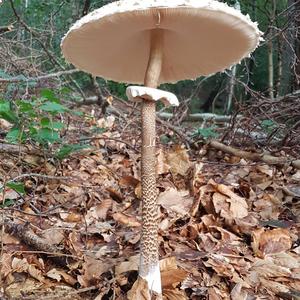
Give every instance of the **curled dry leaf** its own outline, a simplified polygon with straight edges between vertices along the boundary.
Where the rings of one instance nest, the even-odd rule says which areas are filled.
[[[0,273],[2,276],[2,278],[6,278],[12,271],[12,257],[11,255],[7,253],[3,253],[0,259]]]
[[[136,218],[132,216],[128,216],[122,213],[114,213],[113,215],[113,219],[117,222],[123,224],[121,225],[125,225],[129,227],[140,227],[141,225],[141,223],[140,222],[136,220]]]
[[[90,257],[85,257],[85,261],[83,265],[83,269],[82,272],[83,274],[78,276],[78,281],[81,285],[83,287],[88,287],[92,285],[94,285],[101,280],[101,275],[106,272],[111,268],[111,265],[107,264],[100,260],[95,259]]]
[[[186,149],[182,148],[181,146],[176,146],[173,152],[169,152],[167,155],[167,163],[170,167],[170,169],[173,175],[180,175],[185,176],[191,166],[190,159],[189,161],[189,156]]]
[[[36,279],[41,282],[45,283],[46,281],[46,280],[42,274],[42,272],[33,265],[29,264],[26,258],[20,259],[19,259],[15,257],[12,262],[12,271],[15,272],[19,273],[23,273],[23,272],[28,274],[32,277]]]
[[[132,187],[134,188],[138,185],[140,181],[132,176],[124,176],[120,179],[119,184],[122,186],[128,187]]]
[[[56,280],[58,282],[62,281],[63,280],[67,283],[71,285],[75,285],[77,282],[77,280],[70,275],[63,271],[64,270],[59,270],[55,268],[49,270],[46,275],[50,278]]]
[[[193,204],[193,198],[189,196],[189,191],[177,191],[176,189],[172,188],[171,188],[160,194],[157,199],[158,204],[159,204],[165,208],[168,212],[174,212],[180,215],[184,215],[189,214],[189,212]]]
[[[292,240],[289,231],[286,229],[279,228],[271,230],[266,230],[263,228],[253,231],[252,236],[253,241],[252,246],[254,253],[259,257],[264,257],[265,255],[283,252],[289,250],[292,245]]]
[[[240,284],[236,284],[232,290],[230,296],[231,296],[231,300],[247,300],[248,298],[248,293],[244,290],[242,289],[242,285]]]
[[[233,219],[234,218],[243,218],[247,216],[248,214],[248,205],[245,199],[239,196],[233,192],[231,190],[228,186],[221,184],[217,184],[216,189],[217,187],[218,192],[228,197],[226,201],[230,203],[230,213]]]
[[[188,300],[187,296],[186,296],[185,292],[177,289],[176,290],[172,290],[164,289],[163,292],[163,300]]]
[[[42,237],[51,245],[56,245],[60,244],[63,240],[65,236],[64,235],[62,230],[61,229],[57,229],[51,228],[43,232]]]
[[[113,201],[110,199],[105,199],[98,205],[90,208],[87,213],[85,217],[85,218],[87,225],[89,225],[99,220],[105,220],[107,216],[109,210],[111,209]]]
[[[115,267],[115,271],[116,275],[119,275],[126,272],[133,271],[137,271],[139,266],[139,255],[135,256],[133,256],[128,259],[128,261],[121,262],[120,264]]]
[[[156,171],[157,175],[167,174],[170,170],[170,166],[167,162],[167,159],[163,150],[161,149],[159,149],[157,156]]]
[[[137,280],[132,287],[132,289],[127,293],[128,300],[150,300],[152,299],[150,294],[149,292],[148,285],[146,281],[140,277],[139,276]]]
[[[185,270],[181,269],[179,269],[177,265],[176,258],[174,257],[170,257],[160,261],[160,266],[162,283],[162,287],[165,288],[173,288],[177,286],[180,283],[185,280],[188,274]]]

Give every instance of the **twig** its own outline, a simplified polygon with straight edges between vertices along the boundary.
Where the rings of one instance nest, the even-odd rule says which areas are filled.
[[[0,83],[11,83],[26,82],[35,81],[35,82],[39,81],[56,77],[59,77],[64,75],[68,75],[80,72],[82,71],[75,69],[71,69],[73,70],[69,70],[61,71],[49,74],[43,75],[36,77],[31,77],[25,78],[27,77],[22,78],[18,77],[6,78],[0,78]]]
[[[125,141],[119,139],[106,137],[85,137],[87,138],[82,138],[75,140],[79,142],[86,141],[103,140],[108,140],[115,141],[119,143],[125,144],[127,146],[131,149],[137,152],[139,151],[133,146],[129,143]]]
[[[185,143],[188,147],[189,149],[191,145],[194,144],[194,141],[183,133],[180,129],[172,125],[167,122],[164,121],[157,117],[156,119],[157,123],[158,123],[166,127],[178,135]]]

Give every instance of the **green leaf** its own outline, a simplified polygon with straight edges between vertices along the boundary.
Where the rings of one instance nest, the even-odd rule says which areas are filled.
[[[48,127],[46,128],[50,127],[51,121],[49,118],[45,117],[46,118],[42,118],[40,122],[40,125],[43,127]]]
[[[47,112],[54,113],[63,113],[68,110],[66,107],[58,103],[54,102],[45,102],[44,104],[40,106],[40,109]]]
[[[11,199],[5,199],[4,204],[3,201],[1,205],[0,203],[0,207],[1,209],[12,206],[14,205],[15,201]]]
[[[26,101],[18,100],[20,101],[16,101],[16,105],[19,107],[19,111],[22,113],[25,113],[32,112],[34,108],[32,104],[30,102]]]
[[[215,131],[215,128],[213,127],[209,127],[207,128],[199,128],[195,134],[193,135],[199,135],[203,137],[205,139],[212,138],[216,138],[220,135]]]
[[[16,143],[24,142],[26,140],[26,136],[24,132],[19,128],[13,128],[7,133],[6,138],[7,142]]]
[[[55,91],[53,91],[49,89],[43,89],[41,92],[41,97],[45,98],[46,99],[52,101],[50,102],[55,102],[59,101],[54,92]]]
[[[13,182],[8,182],[6,186],[12,189],[18,193],[23,195],[24,193],[25,195],[25,187],[23,183]]]
[[[68,145],[64,145],[56,152],[55,157],[61,160],[69,156],[70,154],[85,148],[89,146],[88,145],[70,144]]]
[[[42,129],[38,129],[36,134],[35,134],[33,138],[37,141],[43,143],[47,142],[51,143],[58,142],[60,139],[59,134],[55,131],[48,128],[40,128]]]
[[[18,118],[16,114],[11,110],[10,102],[4,100],[0,100],[0,118],[4,119],[9,122],[13,124],[19,123],[18,122]]]
[[[265,127],[272,127],[276,124],[271,120],[265,119],[267,120],[263,120],[261,123],[262,126]]]

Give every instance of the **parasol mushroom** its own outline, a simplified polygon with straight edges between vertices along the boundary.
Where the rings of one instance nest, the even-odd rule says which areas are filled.
[[[158,218],[158,208],[156,202],[157,195],[155,169],[155,104],[157,100],[162,100],[171,105],[177,105],[177,98],[156,89],[160,83],[175,82],[185,79],[194,79],[201,75],[207,75],[224,70],[237,63],[243,58],[248,56],[259,44],[261,34],[256,23],[251,22],[250,18],[223,3],[211,0],[121,0],[102,7],[85,16],[74,24],[62,41],[62,50],[66,59],[80,69],[97,76],[120,82],[146,85],[143,87],[129,87],[126,93],[130,99],[141,102],[142,128],[142,187],[143,221],[139,275],[146,280],[150,291],[161,294],[161,284],[159,264],[157,226]]]

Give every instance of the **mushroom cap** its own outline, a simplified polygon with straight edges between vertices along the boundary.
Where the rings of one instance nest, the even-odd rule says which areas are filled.
[[[222,71],[239,62],[257,47],[261,38],[261,33],[256,24],[248,17],[226,4],[211,0],[121,0],[104,6],[92,12],[76,22],[71,28],[62,41],[62,51],[66,59],[78,68],[94,75],[119,82],[143,84],[149,58],[151,30],[160,29],[163,34],[163,63],[159,83],[174,82],[185,79],[194,79],[202,75],[209,75],[219,71]]]
[[[134,102],[141,102],[145,100],[152,101],[159,101],[163,102],[165,106],[179,106],[179,102],[177,96],[172,93],[168,92],[158,89],[140,86],[131,86],[126,89],[126,94],[129,100],[133,101]]]

